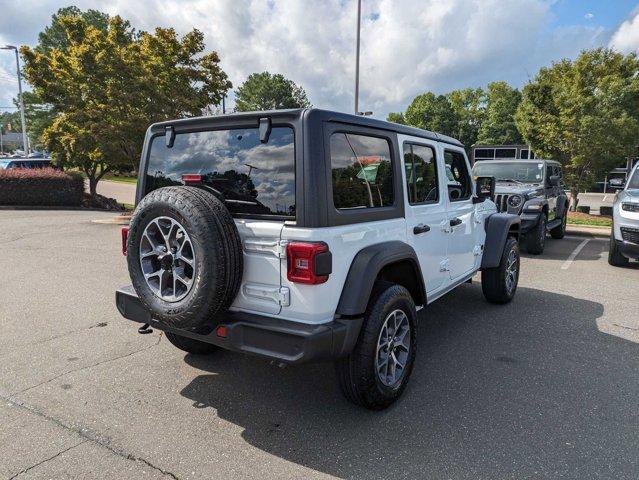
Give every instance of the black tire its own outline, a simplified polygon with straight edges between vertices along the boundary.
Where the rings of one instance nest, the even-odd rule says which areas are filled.
[[[144,197],[134,212],[129,231],[127,246],[127,261],[133,285],[140,300],[156,319],[175,328],[206,333],[210,332],[217,322],[216,316],[223,312],[230,305],[237,294],[241,280],[243,265],[240,237],[232,217],[221,201],[209,192],[193,187],[161,187]],[[159,217],[167,217],[179,223],[190,238],[195,258],[192,285],[184,297],[176,301],[169,301],[155,294],[145,279],[140,262],[140,245],[146,226]]]
[[[531,231],[527,232],[524,239],[527,252],[536,255],[542,254],[544,250],[546,238],[546,231],[547,219],[545,214],[541,214],[536,226]]]
[[[335,363],[339,385],[345,397],[352,403],[373,410],[380,410],[388,407],[399,398],[406,387],[413,367],[416,351],[416,312],[414,302],[409,292],[401,286],[385,282],[376,286],[369,302],[360,334],[356,344],[350,355],[339,360]],[[408,352],[405,353],[406,357],[404,367],[396,381],[390,385],[384,384],[377,372],[377,347],[385,322],[395,311],[403,312],[408,322],[409,329]],[[394,339],[388,347],[400,354],[404,347],[395,349]]]
[[[189,338],[169,332],[164,332],[165,335],[169,342],[179,349],[192,354],[201,355],[211,354],[222,349],[215,345]]]
[[[558,226],[550,230],[550,234],[553,239],[560,239],[564,238],[566,232],[567,216],[567,207],[564,211],[564,214],[562,218],[562,223]]]
[[[483,270],[481,274],[482,290],[485,297],[491,303],[503,304],[508,303],[512,300],[516,292],[518,282],[520,267],[519,245],[516,239],[512,237],[508,237],[503,251],[499,266],[497,267]],[[516,259],[516,271],[512,285],[508,280],[509,271],[508,269],[511,258],[511,251]]]
[[[611,228],[611,233],[610,238],[608,259],[608,263],[613,266],[624,266],[629,263],[629,259],[620,253],[618,246],[614,236],[614,224]]]

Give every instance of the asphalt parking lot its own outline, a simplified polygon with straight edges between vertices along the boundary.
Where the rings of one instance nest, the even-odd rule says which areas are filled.
[[[261,359],[224,352],[207,357],[192,356],[175,349],[158,333],[138,335],[134,324],[121,318],[114,307],[114,289],[129,282],[125,262],[120,252],[119,226],[91,223],[110,214],[74,211],[0,211],[0,267],[0,478],[256,478],[452,478],[456,479],[535,478],[635,478],[639,477],[639,299],[639,264],[617,269],[606,264],[607,240],[572,236],[560,241],[549,240],[544,256],[523,258],[519,292],[513,304],[498,307],[484,302],[479,282],[465,285],[425,309],[421,315],[416,368],[403,400],[387,411],[375,413],[356,408],[340,397],[330,363],[281,369]]]

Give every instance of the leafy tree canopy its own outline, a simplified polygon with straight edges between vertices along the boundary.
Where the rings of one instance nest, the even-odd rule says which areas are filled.
[[[449,100],[445,95],[436,95],[431,92],[427,92],[416,97],[408,107],[404,115],[407,124],[416,127],[434,131],[448,135],[454,135],[457,130],[458,118],[453,106]]]
[[[252,73],[247,79],[235,92],[236,98],[236,111],[255,111],[310,107],[311,105],[303,88],[280,74],[272,74],[268,72]]]
[[[519,144],[523,143],[523,139],[519,131],[515,122],[514,116],[518,106],[521,101],[521,92],[517,89],[510,86],[504,81],[490,83],[487,88],[485,112],[476,138],[478,143],[489,144]]]
[[[390,112],[387,117],[387,121],[399,124],[406,124],[406,121],[404,117],[404,114],[400,112]]]
[[[64,51],[68,48],[69,42],[66,29],[60,20],[65,17],[79,17],[83,19],[90,25],[100,30],[105,31],[108,29],[109,15],[99,11],[90,9],[86,11],[82,11],[77,6],[67,6],[59,9],[56,13],[52,15],[51,24],[38,34],[38,45],[34,48],[40,52],[46,52],[55,49]]]
[[[589,183],[593,176],[598,176],[616,166],[627,157],[634,155],[639,133],[639,60],[636,54],[623,55],[612,50],[601,48],[582,52],[574,61],[562,60],[547,68],[542,68],[532,81],[524,87],[522,100],[515,117],[519,130],[537,153],[544,157],[560,160],[564,165],[571,191],[572,209],[576,206],[578,191]]]
[[[58,161],[66,165],[80,167],[89,177],[91,194],[95,194],[95,186],[102,176],[120,165],[135,165],[138,161],[145,130],[151,122],[199,114],[207,105],[219,103],[231,84],[219,66],[219,58],[216,52],[204,53],[203,34],[195,29],[180,38],[173,29],[157,28],[153,33],[141,32],[135,35],[128,22],[117,16],[108,19],[106,29],[98,28],[79,15],[62,15],[55,20],[66,36],[64,48],[32,49],[23,45],[21,52],[25,60],[25,77],[34,88],[34,93],[44,103],[50,105],[57,113],[52,124],[44,129],[43,138]]]

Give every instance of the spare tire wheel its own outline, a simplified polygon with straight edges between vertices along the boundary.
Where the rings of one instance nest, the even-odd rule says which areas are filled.
[[[216,325],[219,314],[230,306],[239,290],[243,269],[242,247],[240,237],[232,217],[222,202],[211,193],[198,188],[177,186],[157,189],[145,196],[136,209],[131,221],[127,245],[127,259],[129,272],[138,297],[155,319],[171,327],[206,333]]]

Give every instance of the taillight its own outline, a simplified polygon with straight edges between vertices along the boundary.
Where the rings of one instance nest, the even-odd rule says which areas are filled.
[[[127,254],[127,244],[129,229],[129,227],[123,227],[121,228],[122,248],[122,253],[125,257]]]
[[[183,183],[186,185],[200,185],[202,182],[202,175],[200,174],[183,174],[181,178]]]
[[[290,242],[287,246],[287,258],[288,264],[287,273],[287,277],[289,281],[297,283],[314,284],[320,284],[327,281],[332,270],[332,257],[327,245],[322,242]]]

